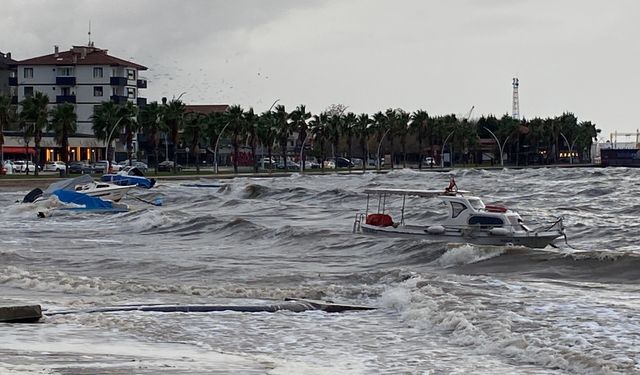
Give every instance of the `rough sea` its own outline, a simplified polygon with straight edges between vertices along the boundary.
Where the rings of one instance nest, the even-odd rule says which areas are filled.
[[[320,311],[267,313],[225,312],[202,313],[120,312],[86,313],[46,316],[37,324],[0,324],[0,374],[509,374],[640,374],[640,188],[637,169],[547,169],[511,170],[455,170],[457,185],[490,203],[504,204],[532,221],[564,215],[569,245],[560,240],[557,248],[485,247],[351,233],[355,216],[365,208],[367,187],[445,189],[450,174],[404,170],[383,174],[321,175],[220,180],[221,187],[183,186],[200,181],[161,181],[156,188],[132,193],[146,200],[163,197],[161,208],[128,198],[132,211],[114,215],[62,215],[39,219],[31,206],[13,203],[29,191],[17,189],[0,191],[0,305],[40,304],[45,312],[130,304],[257,304],[279,302],[288,297],[318,299],[377,307],[377,310],[330,313]],[[420,198],[407,200],[407,222],[437,216],[438,205],[423,207]],[[390,202],[393,217],[399,216],[399,202]]]

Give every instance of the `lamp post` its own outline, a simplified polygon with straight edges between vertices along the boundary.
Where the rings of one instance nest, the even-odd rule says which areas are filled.
[[[279,98],[275,100],[270,107],[267,112],[270,112],[277,102],[281,100]]]
[[[310,134],[310,132],[307,132],[301,146],[300,157],[300,173],[304,173],[304,161],[303,156],[305,144]]]
[[[230,122],[227,122],[219,134],[216,140],[214,151],[214,173],[218,175],[218,161],[217,157],[218,151],[218,147],[220,138],[228,126],[229,126]]]
[[[112,135],[115,130],[118,126],[120,122],[124,117],[120,117],[116,122],[113,127],[108,136],[106,143],[106,148],[105,152],[106,154],[105,156],[107,160],[106,171],[105,173],[109,173],[110,169],[110,166],[109,149]]]
[[[450,137],[454,134],[455,130],[455,129],[448,134],[443,143],[442,149],[440,155],[441,153],[441,168],[444,168],[444,152],[446,144]],[[451,159],[451,164],[453,165],[452,161]]]
[[[573,143],[570,143],[565,135],[561,132],[560,133],[560,134],[563,138],[569,147],[569,154],[570,164],[573,164],[573,148],[577,139],[578,138],[574,139]]]
[[[391,128],[387,129],[381,138],[379,145],[377,149],[377,157],[376,161],[377,169],[379,172],[381,168],[380,157],[380,149],[383,141],[387,134],[390,132]],[[393,159],[391,162],[393,163]]]
[[[509,135],[504,141],[502,145],[500,143],[497,137],[492,131],[485,127],[482,127],[486,130],[487,130],[496,141],[499,148],[500,156],[501,166],[504,166],[503,157],[503,150],[506,145],[506,143],[510,137]]]

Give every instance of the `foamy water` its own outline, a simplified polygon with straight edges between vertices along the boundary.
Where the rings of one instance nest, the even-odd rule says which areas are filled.
[[[174,181],[137,194],[146,199],[162,196],[165,205],[156,208],[131,199],[132,211],[124,214],[35,218],[37,209],[15,204],[27,191],[0,193],[3,234],[0,238],[0,302],[7,304],[40,304],[49,311],[127,304],[256,304],[301,297],[375,306],[378,310],[332,314],[317,311],[265,313],[177,313],[123,312],[46,316],[41,324],[5,324],[0,334],[0,373],[172,373],[334,374],[338,373],[611,374],[640,373],[640,287],[640,246],[638,242],[640,190],[635,183],[639,171],[632,169],[534,169],[495,171],[456,170],[457,185],[482,197],[488,203],[504,204],[531,220],[564,215],[571,248],[482,247],[352,234],[353,219],[366,202],[365,187],[440,189],[448,184],[448,174],[401,171],[388,174],[301,176],[267,179],[241,178],[225,181],[222,188],[193,188]],[[436,213],[438,204],[407,213],[407,220],[421,220]],[[419,207],[419,199],[410,199],[408,207]]]

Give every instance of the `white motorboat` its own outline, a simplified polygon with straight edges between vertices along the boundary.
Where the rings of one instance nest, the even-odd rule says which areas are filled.
[[[38,199],[45,199],[50,196],[55,192],[59,190],[73,191],[82,193],[90,196],[117,202],[121,200],[131,188],[135,188],[135,186],[122,186],[105,182],[96,182],[90,175],[81,175],[81,176],[56,182],[52,184],[43,191],[38,188],[31,191],[23,200],[23,202],[33,202]]]
[[[365,213],[357,213],[352,232],[372,233],[391,236],[404,236],[456,243],[469,243],[481,245],[507,245],[524,246],[532,248],[544,248],[558,238],[565,235],[562,217],[534,228],[526,224],[519,214],[503,206],[487,205],[478,197],[470,195],[468,191],[458,191],[454,180],[445,191],[376,188],[364,190],[367,195],[367,205]],[[437,223],[411,224],[405,223],[405,208],[407,197],[439,198],[447,208],[447,217]],[[395,220],[390,216],[389,201],[394,197],[402,198],[402,207],[399,211],[399,220]],[[370,211],[370,199],[372,195],[377,198],[377,208],[375,212]]]
[[[127,185],[123,186],[109,183],[92,181],[92,182],[74,185],[74,191],[86,194],[87,195],[117,202],[123,198],[129,190],[135,187],[135,185]]]

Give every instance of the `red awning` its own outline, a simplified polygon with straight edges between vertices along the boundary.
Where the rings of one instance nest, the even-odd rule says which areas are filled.
[[[25,155],[29,153],[33,155],[36,153],[35,148],[31,147],[2,146],[2,150],[4,154],[25,154]]]

